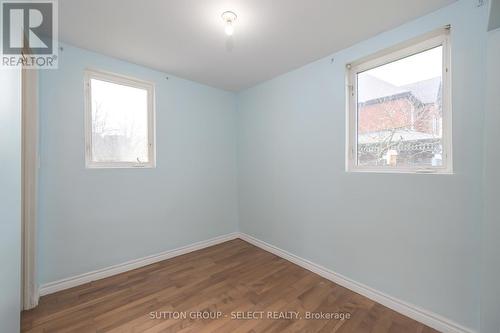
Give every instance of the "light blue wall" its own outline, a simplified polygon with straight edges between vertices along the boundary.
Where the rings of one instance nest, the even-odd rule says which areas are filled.
[[[42,284],[186,245],[237,230],[237,201],[235,122],[235,94],[173,77],[167,80],[165,74],[66,45],[59,59],[59,69],[40,71],[41,157],[39,207],[39,277]],[[86,67],[101,69],[156,82],[157,169],[85,169],[84,152],[84,115],[83,72]]]
[[[245,91],[238,95],[239,129],[239,174],[240,230],[326,267],[387,294],[447,317],[465,326],[477,329],[479,325],[479,280],[480,230],[482,210],[481,189],[482,172],[483,84],[487,7],[477,7],[474,1],[464,0],[402,26]],[[453,117],[454,175],[391,174],[345,173],[345,64],[447,24],[452,24]]]
[[[485,207],[482,246],[483,244],[482,279],[481,326],[481,333],[500,333],[500,210],[499,206],[500,190],[500,174],[498,170],[500,163],[500,133],[499,129],[500,121],[500,28],[488,34],[487,70],[485,130],[484,171],[484,199]]]
[[[1,93],[0,102],[0,332],[19,332],[21,277],[20,273],[21,261],[21,79],[19,70],[0,70],[0,89]]]
[[[41,146],[39,237],[39,275],[42,284],[149,255],[238,230],[245,232],[390,295],[439,314],[484,333],[499,333],[499,240],[500,235],[497,204],[499,180],[495,167],[500,164],[498,150],[498,78],[499,31],[488,36],[488,68],[482,66],[486,57],[486,6],[477,8],[474,1],[462,0],[455,4],[238,94],[234,94],[173,77],[167,80],[165,74],[66,45],[60,55],[59,70],[40,72]],[[439,27],[452,23],[453,115],[454,175],[369,174],[345,173],[345,64]],[[156,82],[157,105],[157,169],[86,170],[84,166],[83,99],[83,70],[88,66]],[[19,288],[9,290],[12,302],[2,302],[2,312],[19,308]],[[488,79],[486,123],[483,146],[484,75],[487,69],[490,73]],[[15,245],[15,238],[2,239],[1,247]],[[1,202],[13,209],[10,195]],[[9,225],[9,232],[19,232],[19,225]],[[9,185],[16,186],[16,177],[8,177]],[[12,266],[19,272],[19,262],[11,259]],[[237,189],[237,161],[239,174],[239,193]],[[7,277],[18,284],[13,273]],[[480,271],[483,289],[480,293]]]

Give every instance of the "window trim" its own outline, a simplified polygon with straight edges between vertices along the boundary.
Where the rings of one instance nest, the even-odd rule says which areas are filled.
[[[155,86],[153,82],[146,81],[123,75],[95,69],[84,69],[84,89],[85,115],[84,119],[85,125],[85,167],[90,169],[103,168],[156,168],[156,139],[155,104]],[[135,162],[101,162],[93,161],[92,156],[92,128],[91,79],[95,79],[117,84],[146,90],[148,95],[147,115],[148,119],[148,162],[141,163]]]
[[[452,141],[452,115],[451,92],[451,60],[450,27],[448,26],[420,37],[387,49],[370,56],[346,65],[346,172],[398,173],[452,174],[453,174]],[[357,162],[357,82],[356,78],[359,73],[429,50],[439,46],[443,46],[442,101],[442,111],[443,117],[442,128],[443,134],[442,138],[443,148],[443,165],[439,167],[402,167],[380,166],[360,166]]]

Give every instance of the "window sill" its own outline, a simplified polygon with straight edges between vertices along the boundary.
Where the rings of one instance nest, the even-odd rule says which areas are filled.
[[[346,169],[346,173],[361,173],[384,174],[411,174],[432,175],[454,175],[453,170],[443,169],[375,169],[353,168]]]
[[[100,163],[96,164],[92,163],[94,164],[88,164],[84,167],[87,169],[152,169],[156,168],[156,164],[139,164],[141,165],[136,164],[122,163],[124,164],[110,163]]]

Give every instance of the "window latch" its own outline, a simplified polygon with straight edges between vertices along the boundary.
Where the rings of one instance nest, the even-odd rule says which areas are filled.
[[[351,96],[354,96],[354,85],[351,84],[348,86],[351,93]]]

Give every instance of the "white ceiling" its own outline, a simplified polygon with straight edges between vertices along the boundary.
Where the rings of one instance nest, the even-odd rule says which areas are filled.
[[[61,40],[68,43],[185,78],[228,90],[236,91],[249,87],[312,61],[318,59],[449,4],[454,0],[225,0],[59,0],[59,32]],[[238,15],[234,35],[231,39],[224,34],[224,27],[220,14],[227,10],[232,10]]]

